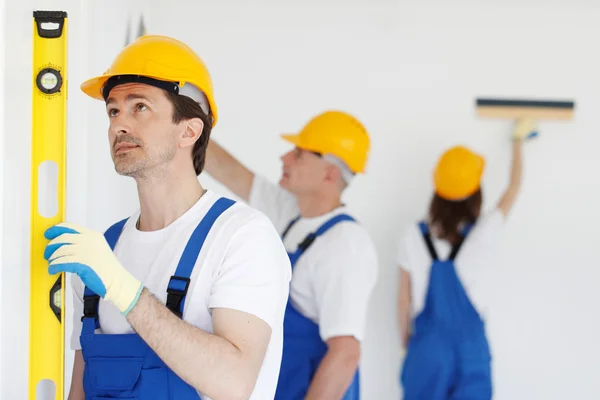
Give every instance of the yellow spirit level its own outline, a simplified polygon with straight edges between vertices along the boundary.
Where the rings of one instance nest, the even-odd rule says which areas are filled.
[[[64,290],[65,274],[51,276],[48,272],[48,264],[43,255],[47,241],[44,237],[44,231],[51,226],[64,221],[65,213],[66,139],[67,72],[67,13],[60,11],[34,11],[33,16],[33,60],[31,206],[30,307],[29,399],[51,399],[62,400],[64,396],[64,330],[65,308]]]

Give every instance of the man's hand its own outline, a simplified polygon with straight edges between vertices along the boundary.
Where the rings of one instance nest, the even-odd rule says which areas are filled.
[[[73,224],[63,223],[49,228],[45,233],[45,237],[51,241],[46,247],[44,254],[45,259],[49,260],[49,274],[55,274],[63,272],[76,273],[80,277],[84,284],[101,297],[114,303],[123,315],[127,315],[131,309],[136,303],[143,288],[142,283],[133,277],[121,264],[116,257],[102,234]]]

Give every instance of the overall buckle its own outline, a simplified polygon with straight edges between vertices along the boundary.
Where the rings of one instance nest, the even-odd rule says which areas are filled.
[[[176,276],[172,276],[170,279],[169,284],[167,288],[167,295],[166,306],[176,315],[180,318],[182,317],[182,313],[180,309],[181,304],[188,291],[190,280],[189,278],[180,277]],[[180,281],[185,282],[185,287],[181,290],[172,287],[172,281]]]
[[[308,234],[305,238],[298,246],[303,252],[313,243],[317,236],[313,233]]]
[[[98,307],[100,299],[100,296],[96,294],[92,295],[84,295],[83,315],[81,318],[81,322],[85,318],[98,318]]]

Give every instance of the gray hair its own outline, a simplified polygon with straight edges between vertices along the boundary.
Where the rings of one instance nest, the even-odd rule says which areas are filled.
[[[323,157],[324,161],[325,161],[336,166],[340,169],[342,177],[345,183],[349,184],[353,178],[355,174],[353,173],[345,162],[339,158],[333,155],[329,154],[325,154]]]

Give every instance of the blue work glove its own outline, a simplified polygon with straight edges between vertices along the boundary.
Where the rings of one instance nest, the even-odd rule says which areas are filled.
[[[76,273],[87,287],[106,300],[112,301],[124,316],[131,310],[136,303],[143,288],[143,284],[129,273],[120,263],[102,234],[82,227],[67,223],[62,223],[49,228],[45,233],[45,237],[50,240],[45,249],[44,256],[49,262],[49,274],[55,274],[63,272]]]

